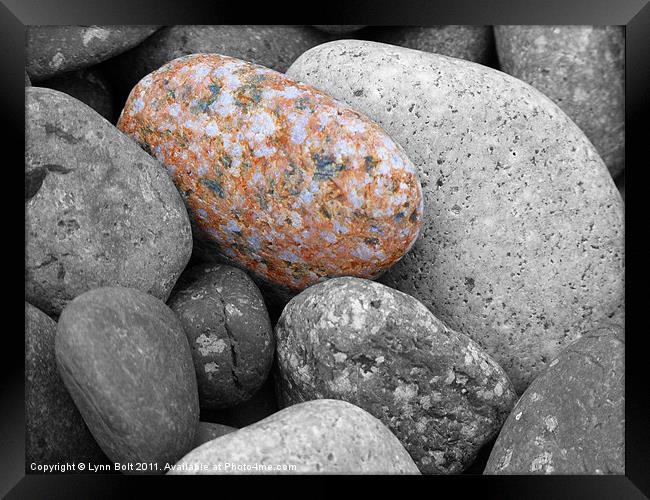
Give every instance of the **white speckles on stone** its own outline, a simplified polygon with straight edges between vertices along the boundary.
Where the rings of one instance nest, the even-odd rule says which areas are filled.
[[[523,413],[523,412],[519,411],[521,412],[518,412],[515,416],[515,420],[518,421],[519,421]]]
[[[552,453],[545,451],[540,455],[535,458],[532,462],[529,470],[532,472],[542,471],[546,474],[551,474],[554,470],[552,459]]]
[[[291,113],[288,117],[288,119],[293,125],[291,129],[291,141],[295,144],[302,144],[305,140],[307,133],[306,126],[310,115],[305,114],[301,114]]]
[[[217,123],[213,121],[206,125],[205,130],[206,135],[210,137],[213,137],[219,134],[219,128]]]
[[[393,397],[395,401],[399,404],[404,405],[410,404],[411,401],[417,396],[418,388],[416,385],[410,384],[412,385],[398,385],[393,392]]]
[[[557,427],[558,423],[556,418],[552,416],[548,416],[544,418],[545,425],[546,427],[549,432],[554,432]]]
[[[503,393],[503,387],[501,381],[500,381],[495,385],[494,389],[494,393],[498,396],[501,396]]]
[[[203,334],[196,338],[195,342],[199,351],[202,356],[208,356],[212,354],[219,354],[223,352],[226,347],[226,342],[222,339],[220,339]],[[207,363],[214,366],[214,371],[216,371],[216,363]],[[206,366],[206,373],[208,373],[207,364]]]
[[[176,103],[174,103],[170,105],[167,110],[168,114],[172,116],[176,116],[179,114],[180,110],[180,105]]]
[[[559,361],[559,359],[557,358],[555,359],[550,363],[549,367],[552,367],[556,365]]]
[[[83,33],[82,38],[82,42],[84,46],[88,46],[91,41],[97,39],[103,41],[107,39],[110,34],[110,31],[100,27],[93,26],[87,28]]]
[[[336,362],[343,363],[347,359],[347,355],[344,353],[340,352],[336,352],[333,356]]]
[[[229,303],[225,305],[225,310],[228,315],[242,317],[244,313],[233,304]]]
[[[133,105],[130,111],[129,110],[129,115],[132,116],[141,111],[144,107],[144,103],[143,99],[139,98],[137,98],[133,103]]]
[[[209,374],[214,373],[218,371],[217,364],[214,362],[209,362],[211,363],[206,363],[204,366],[204,370],[206,374],[211,375]]]

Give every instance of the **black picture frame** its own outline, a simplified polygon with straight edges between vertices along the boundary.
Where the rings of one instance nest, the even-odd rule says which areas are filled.
[[[638,213],[635,205],[645,184],[641,177],[647,154],[644,147],[650,136],[646,133],[650,96],[650,5],[647,0],[555,0],[531,3],[526,1],[428,0],[391,2],[366,0],[355,2],[314,4],[315,10],[308,15],[304,3],[283,2],[252,6],[243,2],[227,2],[188,0],[101,1],[95,0],[3,0],[0,4],[0,29],[2,68],[2,135],[6,141],[3,151],[18,153],[24,137],[24,26],[38,24],[305,24],[308,20],[343,24],[400,25],[467,24],[557,24],[626,25],[626,165],[626,270],[626,310],[627,324],[632,325],[642,307],[636,303],[646,298],[631,291],[642,281],[634,240],[643,237],[632,229],[632,214]],[[373,478],[373,484],[382,487],[385,481],[433,481],[431,494],[444,494],[442,489],[453,489],[455,497],[468,495],[502,499],[627,499],[646,498],[650,493],[650,430],[648,378],[644,330],[629,327],[626,341],[626,476],[423,476],[419,478]],[[150,477],[137,479],[120,475],[24,475],[24,338],[8,320],[10,316],[21,318],[23,306],[7,279],[4,285],[13,297],[5,301],[5,326],[0,349],[0,495],[8,494],[7,498],[106,498],[135,496],[135,488],[151,493],[161,487],[168,493],[177,488],[187,494],[188,483],[183,480],[155,480]],[[15,236],[25,227],[15,208],[19,202],[20,177],[14,162],[7,159],[5,165],[5,210],[9,210],[7,217],[15,222]],[[292,477],[287,480],[309,483],[297,491],[325,482],[321,477]],[[7,271],[21,272],[8,256],[4,262]],[[246,488],[251,480],[232,477],[238,488]],[[12,237],[5,241],[20,255],[21,248]],[[13,277],[19,284],[24,276]]]

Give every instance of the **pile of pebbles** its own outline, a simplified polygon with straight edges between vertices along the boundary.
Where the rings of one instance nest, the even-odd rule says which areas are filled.
[[[623,31],[617,27],[563,26],[461,26],[389,27],[320,25],[316,26],[46,26],[27,29],[25,192],[26,226],[26,464],[90,463],[106,472],[190,474],[270,473],[501,474],[624,474],[624,210]]]

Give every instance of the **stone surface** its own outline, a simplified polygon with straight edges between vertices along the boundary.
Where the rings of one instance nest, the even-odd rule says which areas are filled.
[[[251,398],[230,408],[215,410],[203,410],[201,413],[201,419],[211,422],[218,423],[238,428],[242,428],[262,420],[275,413],[279,410],[274,384],[272,376],[269,376],[262,386]]]
[[[121,53],[135,46],[158,29],[158,26],[131,25],[99,26],[58,26],[54,25],[42,26],[26,26],[26,71],[35,82],[57,74],[90,66]]]
[[[343,277],[332,279],[309,288],[293,299],[286,307],[276,327],[277,355],[280,378],[281,407],[308,400],[326,398],[345,400],[359,406],[381,420],[400,440],[423,473],[460,473],[472,462],[478,451],[498,430],[516,401],[515,392],[503,369],[470,339],[449,329],[416,299],[378,283],[356,278]]]
[[[234,57],[270,68],[283,73],[297,57],[308,49],[328,40],[328,36],[310,27],[305,26],[279,25],[177,25],[165,27],[134,49],[120,56],[111,62],[114,79],[123,92],[127,93],[146,75],[178,57],[200,53],[212,53]]]
[[[593,144],[608,167],[612,177],[616,177],[624,168],[625,155],[624,74],[625,43],[623,26],[495,26],[495,34],[501,70],[529,83],[557,103],[583,131]]]
[[[195,227],[194,238],[212,243],[215,252],[289,295],[330,276],[351,275],[372,278],[399,260],[413,244],[420,230],[423,207],[421,189],[415,168],[401,148],[372,121],[314,88],[295,82],[279,72],[213,53],[178,58],[143,79],[132,91],[117,126],[153,153],[167,168],[184,198]]]
[[[28,75],[26,71],[25,72],[25,87],[27,87],[31,86],[31,82]]]
[[[268,376],[273,359],[275,345],[269,317],[260,291],[243,270],[219,264],[198,266],[184,271],[167,304],[179,318],[190,343],[197,378],[200,407],[208,410],[231,407],[248,399],[259,389]]]
[[[89,291],[73,300],[62,313],[59,321],[55,345],[56,361],[61,377],[94,437],[111,460],[120,463],[157,463],[160,472],[166,463],[173,463],[190,450],[193,444],[199,419],[198,392],[188,341],[177,318],[163,302],[139,290],[120,287],[106,287]]]
[[[199,422],[193,447],[195,448],[205,443],[230,433],[237,431],[239,429],[225,425],[206,422]]]
[[[466,25],[439,25],[437,26],[391,26],[375,27],[367,33],[366,37],[371,40],[384,43],[467,60],[483,64],[492,62],[494,51],[494,41],[493,30],[491,26]]]
[[[91,68],[64,73],[39,83],[39,86],[54,89],[69,95],[86,104],[113,124],[116,119],[116,115],[114,107],[114,99],[110,85],[103,73],[96,68]]]
[[[365,27],[365,25],[312,25],[316,28],[324,32],[332,34],[345,34],[353,32]]]
[[[589,333],[565,348],[550,365],[547,371],[534,381],[521,398],[507,420],[496,442],[486,467],[485,474],[625,474],[624,431],[625,427],[624,380],[624,342],[622,329],[614,326]]]
[[[87,290],[101,286],[118,285],[134,287],[166,300],[176,280],[190,258],[192,245],[191,228],[183,202],[163,167],[94,111],[79,101],[55,90],[31,87],[26,89],[25,207],[26,217],[26,299],[49,314],[58,315],[68,301]]]
[[[324,44],[303,54],[287,72],[294,78],[316,86],[375,120],[401,145],[418,168],[425,199],[425,219],[422,233],[413,249],[380,280],[419,299],[448,327],[472,337],[503,366],[520,394],[569,341],[605,320],[623,317],[624,266],[623,203],[604,164],[579,128],[550,100],[525,83],[500,72],[466,61],[372,42],[341,41]]]
[[[390,474],[418,474],[417,467],[394,435],[378,420],[363,410],[344,401],[328,400],[319,400],[292,406],[277,413],[260,422],[207,443],[193,450],[179,461],[171,474],[251,474],[342,473],[365,474],[377,473]],[[255,464],[266,466],[295,466],[295,470],[248,470],[244,467]],[[223,466],[226,462],[242,468],[231,470],[218,470],[219,465]],[[208,470],[199,470],[202,465]]]
[[[88,429],[64,385],[57,371],[54,349],[57,324],[52,319],[35,307],[26,302],[25,307],[25,454],[26,470],[29,471],[32,463],[39,465],[54,465],[58,463],[90,463],[94,465],[108,464],[109,460],[103,453]]]

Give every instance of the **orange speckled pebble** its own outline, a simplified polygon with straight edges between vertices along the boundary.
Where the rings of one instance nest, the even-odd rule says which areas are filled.
[[[372,278],[401,258],[415,242],[421,226],[423,199],[416,169],[400,147],[374,122],[316,89],[292,80],[283,74],[241,60],[214,54],[197,54],[176,59],[143,78],[131,92],[117,126],[141,144],[167,168],[185,200],[200,238],[215,242],[226,257],[273,284],[299,290],[330,277],[344,275]]]

